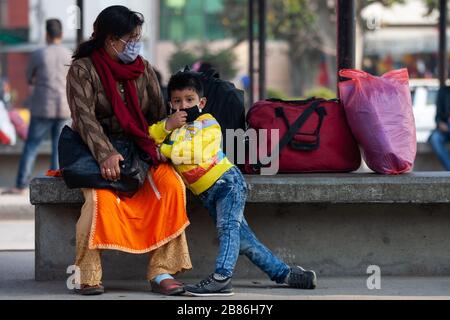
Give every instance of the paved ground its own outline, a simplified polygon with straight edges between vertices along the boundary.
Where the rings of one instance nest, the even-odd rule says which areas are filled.
[[[25,194],[20,196],[14,195],[0,195],[0,250],[34,250],[34,208],[29,201],[29,191]],[[2,189],[0,189],[1,194]]]
[[[29,204],[29,194],[21,196],[0,196],[0,299],[15,300],[29,299],[34,300],[90,300],[94,299],[107,300],[201,300],[197,298],[181,297],[167,297],[154,294],[150,292],[150,286],[144,281],[104,281],[107,293],[101,296],[90,298],[82,297],[72,294],[67,288],[65,282],[34,282],[34,225],[33,207]],[[314,290],[297,290],[278,286],[265,279],[238,279],[234,281],[235,295],[227,299],[236,300],[329,300],[342,299],[346,300],[409,299],[441,299],[450,300],[450,277],[382,277],[381,284],[381,290],[367,290],[366,277],[354,278],[319,278],[318,288]],[[182,279],[187,283],[195,282],[200,279]]]
[[[29,197],[29,192],[27,192],[23,195],[0,195],[0,220],[27,220],[34,219],[34,207],[30,204]],[[5,189],[0,189],[0,193]]]
[[[269,281],[258,279],[254,280],[242,279],[234,281],[235,295],[227,300],[332,300],[336,299],[353,300],[367,300],[390,299],[396,300],[411,299],[441,299],[450,300],[450,277],[382,277],[381,284],[381,290],[368,290],[366,284],[366,278],[320,278],[317,290],[297,290],[275,285]],[[77,296],[68,291],[65,282],[60,281],[54,282],[34,282],[34,251],[16,252],[10,252],[2,251],[0,255],[0,299],[8,299],[19,300],[23,299],[42,300],[92,300],[96,299],[105,300],[200,300],[199,298],[179,297],[167,297],[154,294],[150,292],[150,288],[145,281],[104,281],[107,293],[101,296],[89,298]],[[184,282],[190,283],[196,279],[183,279]]]
[[[34,233],[35,233],[33,220],[29,220],[9,221],[11,220],[3,221],[0,220],[0,250],[34,250],[35,243],[34,242]]]

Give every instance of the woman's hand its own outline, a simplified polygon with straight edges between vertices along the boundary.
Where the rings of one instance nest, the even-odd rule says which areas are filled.
[[[170,116],[166,122],[166,123],[165,127],[167,131],[173,131],[173,130],[181,127],[186,124],[187,113],[183,111],[178,110],[178,111],[174,113]]]
[[[120,168],[119,163],[120,161],[124,161],[124,159],[121,154],[117,154],[112,156],[103,162],[100,167],[102,175],[105,180],[114,181],[120,180]]]

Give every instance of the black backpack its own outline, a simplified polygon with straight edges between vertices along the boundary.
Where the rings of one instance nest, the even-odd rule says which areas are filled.
[[[236,149],[238,141],[235,141],[235,148],[234,157],[230,157],[231,153],[227,151],[226,130],[231,129],[235,130],[239,129],[246,130],[245,110],[244,99],[244,91],[236,88],[233,83],[220,79],[219,74],[213,69],[201,73],[190,71],[189,67],[186,67],[184,71],[189,71],[197,74],[202,83],[204,90],[204,94],[207,99],[207,103],[204,112],[209,113],[218,121],[222,129],[223,143],[223,150],[234,164],[235,163],[236,153]]]

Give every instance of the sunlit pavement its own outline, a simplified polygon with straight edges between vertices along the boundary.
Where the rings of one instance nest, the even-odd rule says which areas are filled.
[[[314,290],[300,290],[279,286],[266,279],[237,279],[233,281],[235,296],[221,299],[228,300],[331,300],[337,299],[352,300],[367,300],[390,299],[394,300],[413,299],[443,299],[450,300],[450,277],[385,277],[381,276],[381,289],[368,290],[366,277],[333,278],[327,277],[323,278],[319,277],[318,288]],[[155,294],[150,291],[150,286],[144,281],[104,281],[106,291],[104,295],[93,297],[84,297],[73,294],[67,288],[65,281],[43,282],[35,282],[34,277],[34,251],[17,251],[13,252],[3,251],[0,255],[0,299],[10,299],[19,300],[23,299],[42,300],[76,299],[89,300],[95,299],[106,300],[201,300],[207,298],[175,297],[168,297]],[[200,279],[182,279],[186,283],[192,283]]]
[[[106,294],[100,296],[92,297],[84,297],[74,294],[68,290],[65,281],[43,282],[34,281],[34,219],[33,208],[29,202],[29,194],[18,196],[0,196],[0,299],[19,300],[23,299],[42,300],[90,300],[94,299],[107,300],[201,300],[209,298],[175,297],[168,297],[155,294],[150,291],[150,285],[143,281],[105,281]],[[368,290],[367,279],[369,275],[360,277],[345,277],[341,278],[327,277],[319,277],[318,286],[315,290],[298,290],[277,285],[267,279],[237,279],[233,281],[235,296],[221,299],[225,300],[350,300],[369,300],[388,299],[392,300],[415,299],[441,299],[450,300],[450,277],[390,277],[381,275],[381,289]],[[201,279],[189,279],[183,278],[182,282],[189,283],[196,282]]]

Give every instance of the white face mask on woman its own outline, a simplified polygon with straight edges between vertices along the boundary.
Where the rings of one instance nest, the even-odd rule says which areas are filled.
[[[118,39],[121,41],[126,44],[124,51],[120,54],[113,45],[112,47],[115,51],[117,53],[118,57],[123,63],[128,64],[129,64],[135,61],[139,55],[142,47],[142,42],[134,41],[127,42],[122,39]]]

